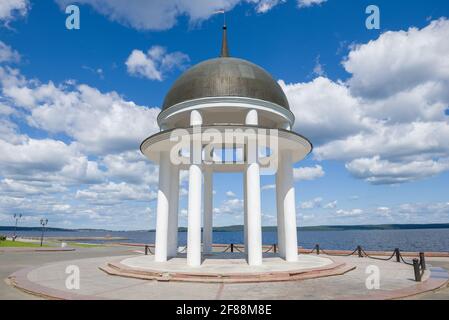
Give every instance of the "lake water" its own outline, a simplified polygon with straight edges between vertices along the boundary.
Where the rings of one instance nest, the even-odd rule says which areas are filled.
[[[322,249],[337,249],[354,250],[359,243],[365,250],[392,250],[397,247],[404,251],[449,251],[449,229],[421,229],[417,230],[368,230],[332,231],[298,231],[298,244],[304,248],[312,248],[318,243]],[[102,237],[107,236],[128,238],[121,242],[154,244],[155,232],[131,231],[127,232],[101,231],[75,231],[59,232],[49,231],[44,234],[50,237]],[[213,239],[214,243],[221,243],[225,244],[236,243],[243,243],[243,232],[214,232]],[[263,232],[263,243],[269,245],[277,242],[276,237],[276,232]],[[36,231],[19,231],[18,236],[40,237],[40,232]],[[187,232],[179,232],[179,242],[181,246],[186,244]],[[12,236],[13,232],[0,232],[0,233]],[[82,241],[92,243],[105,242],[103,241],[90,241]]]

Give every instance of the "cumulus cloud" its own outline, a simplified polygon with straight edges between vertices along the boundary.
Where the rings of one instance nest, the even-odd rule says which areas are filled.
[[[76,150],[73,145],[68,145],[61,141],[46,139],[39,140],[28,138],[20,144],[13,144],[0,139],[0,173],[2,176],[19,180],[30,181],[34,180],[68,184],[96,182],[102,180],[102,174],[95,161],[89,161],[87,157]]]
[[[338,203],[338,201],[337,200],[330,202],[326,203],[323,207],[325,209],[335,209],[337,207]]]
[[[271,184],[269,185],[263,185],[261,188],[262,191],[269,190],[271,190],[276,189],[276,185],[275,184]]]
[[[377,39],[364,44],[352,45],[349,53],[342,63],[350,76],[347,81],[335,81],[321,76],[308,83],[287,84],[282,81],[280,83],[287,95],[296,120],[294,130],[310,138],[315,147],[313,156],[320,161],[332,159],[346,161],[346,168],[356,177],[374,184],[390,184],[413,181],[433,176],[449,169],[446,164],[449,157],[449,118],[447,114],[449,103],[449,62],[447,54],[447,39],[449,35],[449,20],[440,19],[421,29],[411,28],[407,31],[386,32]]]
[[[125,181],[130,184],[136,184],[153,185],[157,184],[159,175],[158,166],[150,162],[137,150],[133,151],[129,151],[118,154],[111,154],[104,156],[101,160],[101,164],[107,168],[106,176],[110,179],[116,181]]]
[[[406,163],[398,162],[391,162],[387,160],[381,160],[379,156],[371,158],[362,158],[356,159],[345,165],[348,171],[358,178],[363,179],[373,184],[391,184],[407,182],[417,180],[422,178],[436,175],[449,169],[449,159],[442,159],[437,161],[431,160],[418,160]]]
[[[439,122],[415,122],[407,124],[400,124],[386,125],[380,123],[374,126],[372,131],[368,132],[362,132],[343,139],[332,141],[315,149],[316,156],[321,159],[351,159],[379,155],[384,158],[404,158],[428,156],[435,156],[448,154],[449,150],[449,142],[446,138],[449,133],[449,126],[447,122],[443,121]]]
[[[226,194],[227,197],[231,198],[235,198],[236,196],[236,194],[235,193],[231,191],[227,191]]]
[[[341,83],[337,83],[325,77],[318,77],[312,81],[307,83],[287,84],[283,81],[279,82],[287,96],[292,110],[296,118],[294,130],[306,135],[315,144],[320,144],[357,133],[367,128],[368,126],[359,107],[359,103],[358,99],[353,97],[347,87]]]
[[[298,6],[300,8],[310,7],[316,5],[320,5],[328,0],[297,0]]]
[[[346,210],[340,209],[335,212],[335,215],[338,217],[345,218],[352,217],[356,217],[360,216],[364,214],[364,212],[362,209],[358,209]]]
[[[302,202],[300,203],[299,207],[302,209],[313,209],[321,207],[323,200],[323,198],[319,197],[318,197],[308,201]]]
[[[164,30],[172,28],[177,22],[178,18],[182,16],[187,16],[193,25],[209,18],[218,10],[223,10],[230,11],[237,5],[241,3],[249,3],[254,5],[257,12],[264,13],[268,11],[276,5],[285,1],[283,0],[216,0],[212,1],[208,0],[130,0],[126,1],[118,0],[81,0],[76,3],[89,5],[101,14],[118,23],[140,30]],[[65,8],[67,5],[72,4],[72,0],[54,0],[59,4],[61,8]]]
[[[366,44],[356,45],[349,54],[343,65],[348,72],[352,74],[349,85],[354,94],[372,98],[389,96],[398,92],[411,89],[421,84],[429,82],[449,81],[449,58],[447,54],[449,50],[449,43],[447,39],[449,32],[449,25],[448,20],[434,20],[424,29],[412,28],[406,31],[390,31],[383,34],[377,39]]]
[[[11,62],[16,62],[20,61],[20,54],[16,51],[6,44],[4,42],[0,41],[0,63]]]
[[[231,198],[224,200],[220,206],[213,209],[213,213],[216,214],[222,215],[223,214],[233,214],[237,216],[241,216],[243,213],[243,205],[244,201],[242,199],[234,198]]]
[[[25,117],[30,126],[55,134],[62,133],[73,139],[78,148],[98,155],[123,152],[137,149],[143,139],[158,131],[156,118],[160,110],[156,108],[147,108],[125,100],[117,92],[102,93],[97,89],[83,84],[75,86],[65,84],[57,85],[51,82],[42,84],[36,80],[27,80],[16,70],[0,68],[0,80],[4,97],[17,107],[26,109]]]
[[[314,180],[322,177],[326,174],[325,173],[321,165],[317,165],[313,167],[308,167],[294,168],[294,179],[297,181],[310,180]]]
[[[259,13],[265,13],[271,10],[271,9],[279,4],[284,3],[287,1],[285,0],[253,0],[252,2],[256,3],[256,11]]]
[[[78,190],[76,194],[76,199],[84,199],[91,203],[106,205],[111,205],[120,203],[124,201],[143,201],[148,202],[157,198],[157,194],[155,191],[151,192],[148,186],[141,186],[131,185],[124,182],[119,183],[109,182],[107,183],[94,185],[84,190]]]
[[[3,21],[7,23],[17,17],[24,16],[28,13],[30,5],[28,0],[4,0],[0,2],[0,21]]]
[[[190,60],[190,58],[185,54],[181,52],[167,53],[166,48],[159,46],[153,46],[145,53],[140,50],[133,50],[125,63],[126,64],[128,73],[134,76],[139,76],[154,80],[162,81],[166,73],[176,69],[184,69]]]
[[[5,212],[5,220],[0,216],[0,221],[6,221],[11,213],[22,212],[26,217],[23,222],[31,224],[36,223],[40,217],[48,217],[53,226],[78,227],[85,226],[116,229],[122,225],[136,229],[141,227],[143,223],[150,225],[150,216],[141,216],[145,212],[151,212],[150,203],[156,196],[158,173],[157,167],[142,156],[137,149],[142,140],[158,130],[156,119],[160,109],[140,106],[123,98],[116,92],[104,93],[95,88],[70,81],[58,84],[52,82],[42,83],[37,79],[27,79],[16,69],[4,65],[0,67],[0,211]],[[21,124],[33,127],[39,138],[29,136]],[[8,53],[7,60],[14,56]],[[8,47],[8,52],[16,52]]]

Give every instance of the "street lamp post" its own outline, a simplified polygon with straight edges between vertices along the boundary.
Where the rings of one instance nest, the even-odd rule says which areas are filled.
[[[14,242],[17,236],[17,229],[18,221],[22,216],[22,214],[14,214],[15,223],[15,227],[14,232],[13,240]]]
[[[42,226],[41,240],[40,244],[41,248],[43,245],[43,240],[45,228],[46,224],[47,226],[48,220],[49,219],[42,219],[41,218],[40,223]]]

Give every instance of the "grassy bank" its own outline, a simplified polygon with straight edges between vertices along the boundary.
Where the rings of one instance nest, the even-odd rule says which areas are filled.
[[[4,241],[0,241],[0,247],[40,247],[40,243],[28,242],[15,241],[7,240],[2,240]],[[43,245],[43,247],[47,247],[49,246]]]

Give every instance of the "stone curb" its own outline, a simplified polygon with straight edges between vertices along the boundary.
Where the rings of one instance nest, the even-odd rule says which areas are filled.
[[[171,272],[138,268],[134,268],[124,265],[118,261],[114,261],[105,266],[98,268],[109,275],[148,280],[184,282],[209,283],[251,283],[274,282],[294,281],[341,275],[346,273],[355,269],[355,266],[349,265],[345,263],[338,263],[330,259],[334,262],[330,265],[322,267],[287,271],[247,273],[205,273],[193,272],[189,273],[185,272]]]

